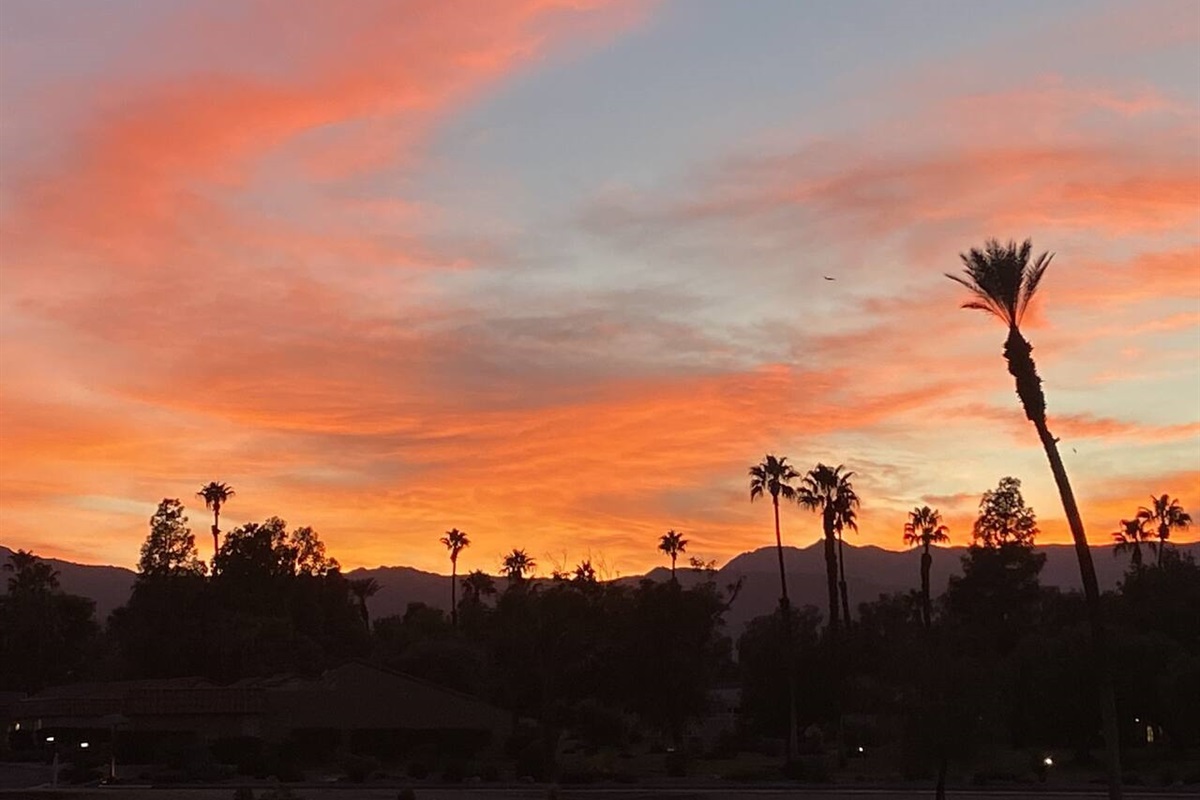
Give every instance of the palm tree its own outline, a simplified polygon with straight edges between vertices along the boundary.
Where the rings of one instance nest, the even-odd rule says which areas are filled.
[[[471,544],[466,533],[454,527],[445,533],[447,534],[439,540],[449,550],[452,566],[451,595],[451,616],[452,626],[457,627],[457,605],[456,598],[457,576],[457,559],[460,552]]]
[[[779,500],[781,496],[786,500],[793,500],[796,496],[796,489],[789,483],[800,475],[793,467],[787,463],[787,457],[777,457],[768,453],[762,462],[749,468],[751,502],[765,493],[770,494],[773,503],[777,552],[781,583],[781,606],[786,609],[790,608],[781,539],[779,509]]]
[[[502,570],[510,581],[517,583],[523,581],[527,573],[531,574],[536,567],[536,561],[522,549],[515,549],[505,556],[502,563]]]
[[[464,593],[464,601],[482,602],[482,597],[496,594],[495,582],[491,576],[478,569],[472,571],[460,582]]]
[[[781,584],[780,610],[783,619],[784,643],[789,699],[789,737],[786,757],[789,764],[798,756],[799,736],[796,713],[795,660],[792,641],[792,626],[781,537],[779,509],[779,497],[792,501],[796,496],[796,490],[790,483],[800,475],[787,462],[787,458],[766,454],[762,462],[749,468],[751,502],[767,493],[772,498],[779,569]]]
[[[1032,354],[1032,347],[1020,331],[1020,323],[1054,255],[1046,251],[1031,262],[1032,242],[1028,239],[1020,245],[1011,240],[1006,246],[994,239],[986,242],[983,249],[974,248],[960,256],[964,266],[964,276],[946,273],[948,277],[970,291],[974,297],[962,307],[982,310],[999,318],[1009,329],[1003,353],[1026,416],[1033,424],[1046,453],[1070,527],[1081,572],[1092,635],[1093,658],[1100,675],[1100,701],[1106,747],[1109,796],[1115,800],[1121,797],[1121,775],[1115,699],[1108,661],[1097,578],[1080,513],[1054,437],[1047,426],[1045,396]]]
[[[671,558],[671,579],[677,583],[676,574],[676,562],[678,555],[685,552],[688,542],[681,533],[672,530],[670,530],[660,538],[658,549]]]
[[[1172,529],[1186,529],[1192,522],[1192,518],[1183,508],[1177,499],[1170,498],[1166,493],[1158,497],[1152,497],[1152,508],[1140,507],[1138,511],[1138,518],[1148,522],[1157,523],[1156,532],[1158,539],[1157,558],[1156,563],[1160,566],[1163,551]]]
[[[203,499],[207,508],[212,510],[214,514],[214,522],[211,530],[214,543],[214,561],[219,548],[219,516],[221,508],[235,493],[232,487],[222,482],[213,481],[202,487],[197,496]]]
[[[1142,545],[1146,544],[1153,553],[1156,548],[1155,542],[1150,541],[1151,533],[1147,528],[1149,520],[1139,515],[1132,519],[1120,521],[1120,530],[1113,532],[1112,536],[1114,540],[1114,557],[1118,557],[1125,552],[1131,552],[1131,563],[1136,570],[1141,570],[1143,566]]]
[[[828,598],[830,610],[829,628],[836,634],[839,624],[838,598],[840,589],[842,610],[846,623],[849,624],[849,608],[841,546],[841,530],[846,527],[857,529],[855,515],[859,500],[850,481],[853,472],[842,472],[843,466],[832,467],[819,463],[806,474],[797,493],[798,502],[809,509],[822,512],[825,547]]]
[[[923,623],[927,631],[931,628],[930,571],[932,560],[930,549],[931,545],[949,542],[948,528],[944,525],[939,511],[923,505],[909,513],[909,519],[904,526],[903,537],[904,543],[911,546],[921,546],[923,550],[921,558],[921,582]]]
[[[367,599],[375,595],[381,588],[380,584],[373,578],[367,578],[353,579],[349,581],[350,590],[358,602],[360,614],[367,632],[370,633],[371,628],[367,603]]]

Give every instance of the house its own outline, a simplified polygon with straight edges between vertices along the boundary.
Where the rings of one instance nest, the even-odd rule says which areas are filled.
[[[53,687],[13,703],[8,735],[15,750],[42,747],[49,736],[58,748],[78,747],[84,740],[104,746],[113,738],[123,760],[164,761],[172,754],[204,746],[221,761],[267,745],[288,747],[300,759],[317,759],[341,751],[393,757],[423,746],[444,753],[467,754],[501,741],[509,734],[510,713],[473,697],[366,663],[352,662],[329,670],[316,678],[293,675],[248,679],[224,687],[199,678],[87,683]]]

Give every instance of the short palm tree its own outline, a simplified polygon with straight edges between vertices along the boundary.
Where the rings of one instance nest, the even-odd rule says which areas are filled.
[[[515,549],[505,556],[502,563],[502,570],[508,579],[516,584],[523,581],[527,573],[531,574],[536,567],[536,561],[522,549]]]
[[[367,603],[367,599],[375,595],[381,588],[380,584],[373,578],[360,578],[349,581],[350,590],[356,599],[358,604],[360,614],[365,628],[369,634],[371,627]]]
[[[791,484],[800,474],[787,462],[787,458],[766,454],[762,462],[749,468],[751,502],[767,493],[772,499],[778,561],[781,584],[780,608],[782,617],[789,699],[789,733],[787,759],[790,764],[798,755],[799,745],[799,734],[796,712],[795,659],[792,640],[792,626],[780,527],[779,500],[781,496],[786,500],[795,500],[796,490]]]
[[[685,552],[688,540],[684,538],[682,534],[674,530],[670,530],[660,538],[658,549],[671,558],[671,579],[677,583],[676,574],[676,562],[678,555]]]
[[[466,533],[454,527],[445,533],[447,534],[439,540],[449,550],[452,566],[451,595],[451,616],[452,626],[457,626],[457,604],[456,599],[457,577],[457,560],[460,552],[471,543]]]
[[[825,547],[827,587],[830,612],[829,628],[836,633],[839,625],[839,588],[841,597],[841,608],[847,624],[849,623],[849,608],[841,546],[841,532],[845,527],[857,530],[855,510],[860,504],[850,480],[854,472],[842,472],[843,466],[832,467],[819,463],[805,475],[797,494],[797,502],[811,510],[822,512]]]
[[[922,617],[926,631],[931,628],[931,607],[930,574],[932,559],[930,549],[931,545],[949,542],[948,528],[944,525],[939,511],[928,506],[918,507],[914,508],[904,526],[903,539],[906,545],[922,547],[921,568]]]
[[[478,569],[470,572],[461,582],[464,595],[464,602],[482,602],[483,597],[497,594],[494,578]]]
[[[998,318],[1008,329],[1004,355],[1026,416],[1033,424],[1045,451],[1060,494],[1079,562],[1092,635],[1093,658],[1100,675],[1100,702],[1106,748],[1109,797],[1115,800],[1121,797],[1121,775],[1115,698],[1107,653],[1097,577],[1078,506],[1057,446],[1059,441],[1048,429],[1044,391],[1032,355],[1032,347],[1020,331],[1020,324],[1054,255],[1046,251],[1032,260],[1032,242],[1028,239],[1019,245],[1014,241],[1003,244],[994,239],[986,242],[982,249],[974,248],[960,257],[964,267],[964,275],[946,275],[971,292],[972,298],[962,307],[982,310]]]
[[[219,516],[221,508],[235,493],[232,487],[222,482],[213,481],[202,487],[197,496],[203,499],[207,508],[214,512],[214,522],[211,530],[214,543],[214,561],[219,548]]]
[[[1140,516],[1136,516],[1132,519],[1120,521],[1120,529],[1112,533],[1114,541],[1114,557],[1118,557],[1127,552],[1131,553],[1130,560],[1136,571],[1142,569],[1143,565],[1142,545],[1145,544],[1153,552],[1157,546],[1151,541],[1152,535],[1148,528],[1148,520]]]
[[[1186,529],[1192,522],[1192,518],[1183,508],[1177,499],[1170,498],[1166,493],[1158,497],[1151,497],[1152,503],[1150,508],[1140,507],[1138,511],[1138,518],[1154,524],[1155,530],[1158,540],[1156,564],[1161,565],[1163,551],[1173,529]]]

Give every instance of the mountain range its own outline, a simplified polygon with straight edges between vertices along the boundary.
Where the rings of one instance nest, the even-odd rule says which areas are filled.
[[[920,551],[892,551],[873,546],[855,546],[845,543],[845,567],[852,608],[860,602],[875,600],[881,594],[908,590],[919,586]],[[717,584],[723,587],[742,579],[742,589],[726,617],[728,630],[735,637],[748,621],[778,607],[778,559],[774,547],[765,547],[735,556],[716,573]],[[357,568],[346,573],[349,578],[374,578],[382,588],[370,601],[371,616],[376,619],[395,614],[403,614],[409,603],[419,602],[445,610],[449,608],[449,576],[407,567]],[[102,620],[128,598],[137,573],[122,567],[78,564],[57,559],[46,559],[58,572],[62,590],[93,599],[98,619]],[[821,541],[803,548],[783,548],[790,595],[794,606],[826,606],[825,567]],[[1043,585],[1069,590],[1082,589],[1073,545],[1042,545],[1035,549],[1048,557],[1040,579]],[[935,548],[932,572],[932,588],[936,595],[944,591],[951,575],[960,574],[965,547]],[[1126,557],[1115,558],[1109,545],[1091,548],[1101,589],[1114,589],[1129,565]],[[643,579],[661,581],[669,579],[670,570],[660,566],[643,575],[616,577],[616,583],[634,584]],[[704,580],[704,574],[682,567],[677,572],[684,586]],[[1176,545],[1179,550],[1200,558],[1200,542]],[[6,563],[12,550],[0,544],[0,563]],[[0,582],[0,592],[7,591],[5,583]],[[498,586],[503,588],[504,579],[497,579]]]

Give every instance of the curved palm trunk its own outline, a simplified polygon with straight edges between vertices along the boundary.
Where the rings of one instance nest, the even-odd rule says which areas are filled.
[[[927,632],[931,629],[931,606],[930,575],[932,558],[928,548],[930,543],[926,542],[921,558],[921,583],[923,624]]]
[[[784,630],[785,666],[787,671],[789,734],[786,761],[791,764],[798,756],[799,742],[796,702],[795,656],[794,652],[789,598],[788,594],[780,528],[779,504],[777,495],[772,495],[778,559],[781,583],[781,592],[780,607]]]
[[[851,618],[848,600],[847,582],[845,577],[843,543],[842,530],[837,531],[837,542],[839,573],[839,588],[841,603],[842,617],[846,625],[850,625]]]
[[[1160,526],[1159,533],[1159,539],[1156,556],[1156,566],[1161,568],[1161,562],[1163,551],[1165,548],[1167,538],[1164,532],[1164,526]]]
[[[1111,800],[1119,800],[1122,796],[1120,759],[1115,697],[1108,659],[1106,635],[1100,605],[1100,596],[1095,569],[1079,510],[1057,446],[1058,441],[1049,431],[1046,420],[1044,395],[1031,353],[1032,347],[1015,326],[1010,329],[1004,353],[1027,417],[1034,425],[1047,456],[1067,517],[1080,567],[1092,637],[1093,657],[1098,675],[1099,698],[1106,752],[1108,791]]]
[[[839,626],[838,564],[838,560],[834,535],[833,510],[830,505],[826,505],[823,515],[824,531],[824,551],[826,563],[828,600],[829,606],[829,631],[836,633]]]

